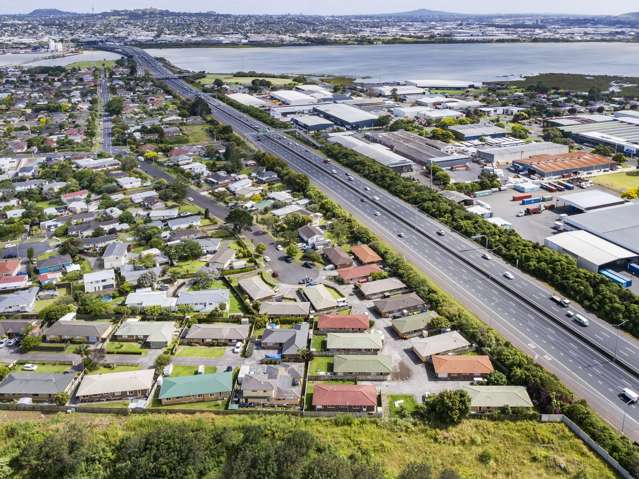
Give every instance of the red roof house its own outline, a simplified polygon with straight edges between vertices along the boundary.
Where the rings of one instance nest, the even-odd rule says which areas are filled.
[[[381,272],[383,270],[376,264],[369,264],[365,265],[343,268],[338,270],[338,274],[341,280],[345,283],[356,283],[361,282],[368,281],[370,277],[373,273]]]
[[[365,332],[369,327],[369,318],[365,315],[333,315],[328,314],[319,316],[317,327],[318,331],[326,333],[331,332]]]
[[[381,263],[382,259],[374,250],[367,245],[364,244],[360,245],[355,245],[351,247],[351,251],[361,264],[370,264]]]
[[[21,263],[19,259],[5,259],[0,261],[0,276],[15,276],[19,272]]]
[[[375,412],[377,405],[377,388],[373,385],[332,384],[314,384],[313,391],[312,405],[317,410]]]

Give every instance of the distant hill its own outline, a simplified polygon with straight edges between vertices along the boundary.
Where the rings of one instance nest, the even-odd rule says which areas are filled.
[[[419,9],[410,11],[390,13],[375,15],[378,16],[392,17],[405,18],[417,18],[421,19],[428,18],[432,18],[459,17],[466,16],[465,14],[442,11],[433,10],[425,9]]]
[[[34,17],[54,17],[69,16],[76,14],[72,12],[68,12],[57,9],[36,9],[27,14],[27,16]]]
[[[624,17],[636,19],[639,19],[639,12],[630,12],[618,16],[623,17]]]

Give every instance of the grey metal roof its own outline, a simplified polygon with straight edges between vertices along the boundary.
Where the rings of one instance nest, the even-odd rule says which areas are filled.
[[[107,322],[88,321],[78,320],[59,320],[52,325],[44,330],[43,334],[44,336],[83,337],[102,337],[109,332],[112,327],[111,323]]]
[[[221,304],[228,304],[229,300],[229,291],[226,289],[209,289],[211,290],[189,291],[180,291],[176,304],[178,305],[186,305],[196,307],[202,306],[198,311],[211,311]]]
[[[269,343],[280,344],[282,354],[296,354],[298,351],[307,347],[307,342],[309,330],[309,324],[305,322],[296,325],[291,329],[266,329],[263,334],[261,341],[264,343]]]
[[[68,264],[72,264],[72,258],[68,255],[59,255],[57,256],[53,256],[43,260],[37,262],[37,267],[38,269]]]
[[[30,319],[4,319],[0,321],[0,336],[5,336],[9,334],[22,334],[26,328],[30,325],[38,323],[38,320]]]
[[[218,323],[212,323],[208,324],[195,324],[189,328],[185,336],[186,339],[203,339],[226,340],[241,341],[248,337],[250,325],[248,324]]]
[[[310,312],[310,308],[311,306],[309,302],[261,302],[259,313],[275,316],[307,316]]]
[[[124,243],[120,242],[115,242],[108,244],[102,256],[103,258],[108,257],[121,257],[126,255],[128,246]]]
[[[58,394],[67,390],[75,378],[75,374],[49,374],[23,373],[15,372],[9,374],[0,384],[0,394],[25,395],[25,396],[37,394]]]
[[[0,312],[14,312],[18,310],[30,310],[30,306],[35,302],[39,289],[38,287],[34,287],[27,290],[23,290],[0,296]]]

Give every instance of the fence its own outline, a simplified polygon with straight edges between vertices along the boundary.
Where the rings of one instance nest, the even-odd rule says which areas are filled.
[[[541,422],[562,422],[575,434],[581,439],[612,468],[624,479],[634,479],[634,477],[624,468],[605,450],[574,422],[563,414],[541,414]]]

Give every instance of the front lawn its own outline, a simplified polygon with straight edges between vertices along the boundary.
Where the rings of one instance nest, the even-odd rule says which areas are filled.
[[[32,372],[38,374],[54,374],[63,373],[67,371],[72,368],[72,364],[62,364],[40,363],[31,363],[37,365],[37,370]],[[16,365],[16,371],[21,372],[30,372],[28,371],[24,371],[22,368],[25,363]]]
[[[106,346],[106,352],[109,354],[123,354],[140,355],[144,355],[148,352],[142,348],[138,343],[132,342],[123,342],[109,341]]]
[[[220,357],[224,355],[225,348],[221,347],[193,346],[180,346],[176,354],[176,357],[181,357],[204,358],[211,359]]]
[[[325,345],[326,336],[315,335],[312,337],[311,344],[311,349],[317,351],[321,351],[324,349]]]
[[[192,204],[185,204],[179,206],[179,213],[182,214],[196,214],[200,213],[202,214],[204,213],[203,209],[196,205]]]
[[[389,411],[391,417],[400,417],[409,415],[413,413],[416,409],[418,404],[414,396],[410,395],[392,395],[388,397]],[[399,404],[395,405],[397,401]]]
[[[197,260],[188,261],[179,263],[175,266],[169,268],[169,274],[174,274],[178,276],[187,276],[196,274],[199,270],[206,266],[206,262]]]
[[[137,365],[119,365],[111,367],[104,365],[93,371],[88,372],[89,375],[104,374],[110,373],[121,372],[135,371],[140,369]]]
[[[194,366],[174,365],[172,370],[171,377],[184,376],[195,375],[197,372],[198,366]],[[216,372],[217,368],[214,366],[205,366],[205,374],[211,374]]]
[[[309,375],[316,375],[321,372],[332,372],[333,364],[333,356],[327,356],[325,357],[314,357],[311,361],[309,367]]]

